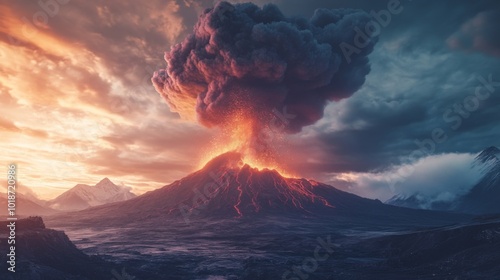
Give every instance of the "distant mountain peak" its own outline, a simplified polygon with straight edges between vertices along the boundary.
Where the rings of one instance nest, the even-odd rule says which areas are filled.
[[[111,184],[109,183],[113,184],[113,182],[108,178],[106,177],[104,178],[96,184],[96,186],[102,184]]]
[[[127,200],[135,197],[136,195],[132,193],[128,187],[115,185],[109,178],[106,177],[93,186],[83,184],[79,184],[49,202],[52,207],[59,210],[81,210],[86,208],[105,204],[115,202]]]
[[[491,146],[482,151],[476,158],[478,160],[482,162],[484,162],[495,159],[500,161],[500,149],[494,146]]]
[[[487,148],[483,151],[485,152],[496,153],[494,154],[500,153],[500,149],[494,146],[491,146]]]
[[[100,181],[94,186],[95,188],[110,189],[115,189],[124,188],[115,184],[109,179],[106,177]]]

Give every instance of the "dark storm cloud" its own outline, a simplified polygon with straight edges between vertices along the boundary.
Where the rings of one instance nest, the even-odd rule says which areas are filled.
[[[403,12],[397,15],[392,15],[388,21],[389,23],[383,27],[380,37],[381,41],[399,39],[400,48],[407,51],[416,50],[423,50],[437,52],[442,51],[449,48],[447,44],[446,39],[456,33],[462,25],[480,13],[500,9],[500,4],[495,0],[467,1],[469,0],[445,1],[419,0],[340,0],[336,1],[322,0],[312,0],[308,1],[296,0],[275,0],[274,2],[287,14],[311,15],[316,7],[322,7],[332,9],[350,7],[348,8],[362,9],[369,13],[380,13],[386,9],[391,2],[395,2],[402,7]]]
[[[373,76],[367,80],[366,88],[340,106],[340,115],[328,117],[337,118],[337,130],[327,133],[329,124],[316,127],[314,131],[319,142],[313,147],[302,147],[306,154],[315,154],[320,159],[315,167],[309,167],[326,172],[347,172],[351,171],[364,172],[379,170],[415,159],[410,157],[413,151],[423,149],[421,156],[438,153],[461,152],[477,152],[491,145],[499,145],[498,138],[500,131],[500,73],[496,66],[498,62],[483,57],[465,58],[460,54],[445,55],[441,60],[430,55],[425,59],[435,58],[437,62],[431,62],[427,68],[407,70],[419,59],[407,61],[403,63],[395,63],[399,58],[390,58],[385,55],[377,53],[380,57],[373,60],[374,70]],[[478,77],[482,77],[488,80],[490,74],[493,81],[493,90],[485,100],[474,99],[476,90],[479,86],[483,94],[489,93]],[[447,140],[441,143],[434,142],[432,134],[435,129],[443,130]],[[375,66],[379,59],[386,61],[390,67]],[[378,86],[378,79],[384,80],[385,85]],[[383,79],[390,72],[393,78]],[[408,70],[412,73],[413,77],[407,78]],[[433,71],[433,75],[427,75],[428,70]]]
[[[451,48],[462,49],[468,51],[480,51],[495,56],[500,56],[500,10],[493,11],[486,11],[479,13],[471,19],[463,24],[460,29],[450,37],[449,37],[447,42]]]
[[[458,113],[466,100],[475,103],[466,97],[474,94],[476,87],[482,84],[477,78],[492,75],[493,81],[500,81],[500,71],[497,59],[476,53],[450,49],[447,39],[458,32],[469,22],[475,18],[498,8],[498,1],[400,1],[403,11],[399,14],[391,16],[390,23],[381,30],[380,39],[373,53],[369,56],[372,68],[363,87],[352,98],[327,106],[324,120],[306,130],[290,149],[301,152],[300,161],[292,163],[296,170],[306,172],[312,176],[317,176],[317,172],[364,172],[387,169],[394,165],[406,163],[411,159],[410,154],[419,147],[416,142],[432,138],[433,129],[443,129],[448,138],[445,142],[437,144],[432,154],[457,152],[474,153],[492,145],[500,145],[498,138],[500,131],[500,87],[486,100],[480,101],[477,108],[464,117]],[[320,6],[327,8],[349,7],[363,9],[369,13],[382,11],[390,1],[288,1],[275,1],[286,13],[307,15],[313,12],[313,7]],[[488,41],[492,46],[495,38],[488,35]],[[447,118],[443,116],[448,111]]]
[[[207,126],[228,126],[240,115],[254,124],[252,134],[256,134],[269,122],[273,109],[286,108],[295,115],[283,129],[292,133],[299,132],[303,127],[314,123],[323,117],[323,111],[328,101],[336,101],[348,97],[360,88],[370,70],[367,57],[377,40],[366,35],[358,49],[352,54],[346,49],[342,49],[342,43],[348,42],[352,44],[372,18],[363,11],[349,9],[332,10],[318,9],[310,19],[284,16],[275,5],[266,5],[261,8],[251,3],[233,5],[222,1],[212,9],[206,10],[195,26],[194,32],[181,43],[174,46],[165,56],[168,65],[166,69],[158,71],[153,78],[154,85],[173,110],[185,116],[190,116],[196,111],[199,122]]]

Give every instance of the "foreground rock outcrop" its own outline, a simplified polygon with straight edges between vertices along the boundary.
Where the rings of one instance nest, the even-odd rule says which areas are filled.
[[[85,254],[75,247],[66,234],[62,231],[47,229],[41,217],[31,217],[16,221],[15,252],[16,256],[15,265],[15,274],[7,270],[7,250],[11,245],[7,242],[9,234],[8,222],[0,221],[0,261],[1,265],[0,272],[0,279],[28,279],[32,280],[41,279],[61,280],[108,279],[112,278],[110,266],[97,257],[89,256]]]

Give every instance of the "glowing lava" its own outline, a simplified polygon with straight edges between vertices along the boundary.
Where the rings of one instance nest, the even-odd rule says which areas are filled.
[[[246,165],[250,166],[250,167],[259,171],[268,170],[275,170],[283,176],[289,178],[294,178],[298,177],[298,176],[288,171],[284,168],[279,165],[272,159],[260,158],[250,153],[244,151],[247,149],[243,149],[239,146],[231,142],[230,144],[216,148],[205,154],[200,162],[199,168],[201,168],[206,165],[209,161],[218,156],[228,152],[236,152],[242,154],[242,159],[239,167]]]
[[[198,167],[202,168],[206,163],[222,154],[229,152],[236,152],[241,154],[242,162],[241,166],[246,164],[258,170],[275,170],[285,177],[293,178],[297,176],[291,173],[282,163],[286,161],[285,156],[280,154],[277,148],[285,143],[282,132],[276,130],[269,126],[265,127],[259,127],[251,118],[247,118],[242,114],[235,114],[232,122],[227,124],[221,132],[218,138],[213,141],[211,149],[204,153]]]
[[[214,177],[217,188],[212,191],[204,193],[207,199],[205,201],[199,199],[200,192],[196,192],[198,196],[190,196],[183,200],[179,205],[189,205],[189,201],[195,201],[192,207],[176,206],[185,210],[180,212],[189,215],[199,213],[201,209],[214,213],[220,213],[227,214],[233,212],[235,217],[239,217],[264,213],[286,213],[291,212],[312,214],[329,210],[335,208],[329,200],[330,194],[335,193],[335,189],[311,180],[284,177],[276,170],[272,170],[267,166],[262,169],[255,168],[242,161],[242,155],[237,152],[227,152],[214,158],[195,174],[200,177],[191,184],[186,181],[180,182],[192,189],[194,185],[209,186],[213,184]]]

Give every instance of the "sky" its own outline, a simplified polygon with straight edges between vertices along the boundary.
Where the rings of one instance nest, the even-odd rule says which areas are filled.
[[[138,194],[166,185],[198,169],[212,148],[219,131],[183,117],[170,107],[156,91],[151,81],[154,72],[167,66],[163,55],[190,34],[200,14],[216,2],[187,0],[118,1],[48,0],[37,1],[21,0],[16,1],[0,0],[0,107],[0,158],[7,174],[7,164],[17,163],[19,182],[45,199],[52,198],[79,183],[94,184],[106,176],[117,184],[129,186]],[[368,58],[371,69],[359,89],[350,97],[328,103],[321,119],[287,136],[285,149],[295,156],[285,160],[294,174],[323,181],[358,194],[383,200],[399,193],[424,192],[447,199],[473,183],[478,175],[468,167],[476,154],[488,146],[500,146],[500,29],[500,4],[496,1],[386,1],[276,0],[253,2],[260,6],[273,2],[285,16],[311,17],[316,9],[354,8],[382,18],[380,36]],[[384,18],[391,5],[396,5],[398,12]]]

